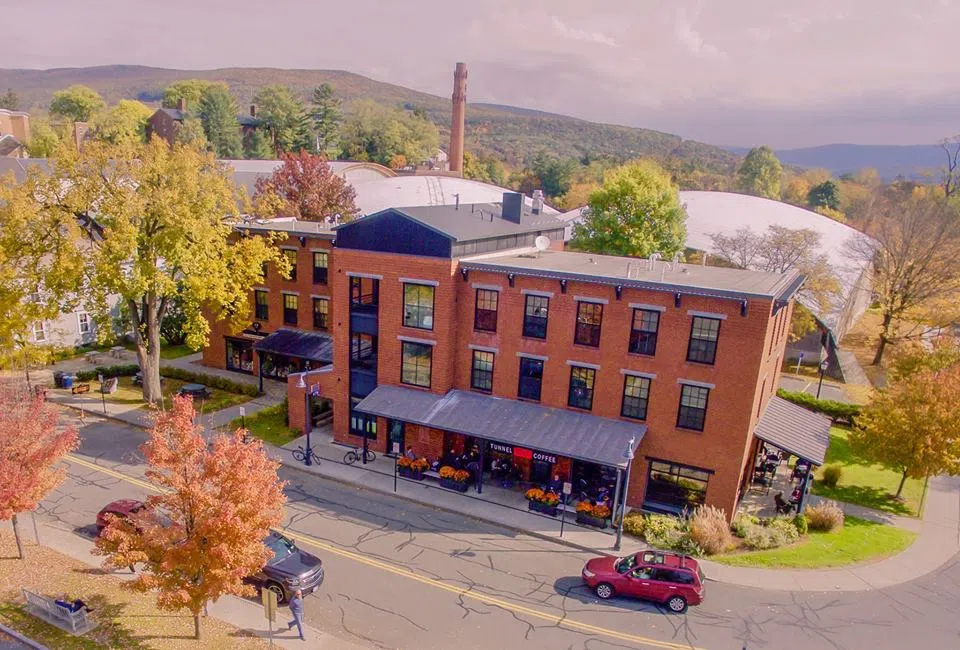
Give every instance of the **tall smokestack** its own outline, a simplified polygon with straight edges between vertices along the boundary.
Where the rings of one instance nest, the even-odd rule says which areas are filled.
[[[462,173],[463,169],[464,139],[467,71],[465,63],[457,62],[454,77],[454,88],[452,98],[452,115],[449,154],[449,167],[450,171]]]

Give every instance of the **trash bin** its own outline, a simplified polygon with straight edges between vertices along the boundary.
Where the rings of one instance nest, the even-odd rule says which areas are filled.
[[[72,389],[75,377],[73,375],[65,374],[61,377],[62,384],[62,388],[67,389]]]
[[[55,371],[53,374],[54,383],[56,388],[63,388],[63,378],[65,374],[63,371]]]

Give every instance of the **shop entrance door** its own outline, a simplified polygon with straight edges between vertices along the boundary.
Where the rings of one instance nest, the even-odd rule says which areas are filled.
[[[551,473],[553,466],[552,464],[542,461],[535,460],[531,462],[530,481],[535,484],[548,484],[552,479]]]
[[[405,442],[405,422],[397,420],[388,420],[388,444],[387,448],[388,454],[402,455],[406,451]]]

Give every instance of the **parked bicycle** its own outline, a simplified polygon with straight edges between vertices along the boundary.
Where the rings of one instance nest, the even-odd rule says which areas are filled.
[[[363,449],[358,447],[359,448],[352,449],[346,453],[343,460],[345,464],[352,465],[361,459],[365,454],[366,462],[373,462],[376,458],[375,454],[372,450],[368,449],[364,452]]]
[[[304,462],[307,457],[307,453],[303,446],[297,446],[299,447],[291,452],[295,460],[299,462]],[[310,457],[313,464],[320,464],[321,460],[311,448],[310,453]]]

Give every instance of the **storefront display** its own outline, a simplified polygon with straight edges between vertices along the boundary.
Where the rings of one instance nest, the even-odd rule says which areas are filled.
[[[304,360],[298,358],[269,353],[263,353],[261,363],[261,373],[263,377],[274,379],[285,380],[290,373],[300,372],[304,370]]]
[[[253,342],[247,340],[226,338],[226,369],[249,374],[253,374]]]

